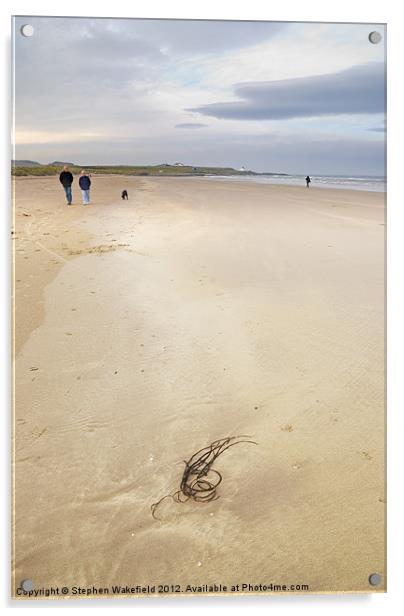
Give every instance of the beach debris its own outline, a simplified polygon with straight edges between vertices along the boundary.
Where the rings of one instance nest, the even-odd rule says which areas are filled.
[[[30,371],[35,371],[39,370],[39,368],[34,366],[32,366],[31,368],[30,366]]]
[[[293,431],[293,426],[290,424],[286,424],[285,426],[280,429],[285,432],[289,432]]]
[[[88,254],[93,254],[100,255],[111,252],[116,251],[120,247],[127,247],[130,245],[121,243],[116,246],[113,245],[103,244],[92,246],[78,250],[69,250],[67,255],[71,256],[80,255],[85,253]],[[115,239],[111,241],[116,241]]]
[[[166,495],[157,502],[151,505],[151,510],[153,518],[158,519],[156,515],[156,511],[160,504],[166,499],[171,499],[175,502],[180,503],[185,503],[190,499],[196,502],[210,502],[218,499],[217,489],[222,480],[222,476],[219,471],[212,468],[213,464],[218,457],[228,449],[233,446],[242,443],[247,443],[258,444],[247,435],[240,435],[238,436],[232,436],[214,441],[210,445],[199,450],[191,456],[188,461],[184,460],[185,467],[182,477],[179,490],[171,494]]]

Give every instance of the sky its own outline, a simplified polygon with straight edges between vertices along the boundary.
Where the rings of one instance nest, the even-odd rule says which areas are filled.
[[[73,162],[80,165],[181,163],[194,165],[242,167],[260,172],[347,175],[385,175],[385,31],[382,25],[350,24],[74,18],[16,17],[15,21],[14,48],[14,158],[48,163],[55,160]],[[378,45],[369,43],[368,36],[374,29],[384,36]],[[28,23],[34,27],[33,37],[22,37],[20,27]]]

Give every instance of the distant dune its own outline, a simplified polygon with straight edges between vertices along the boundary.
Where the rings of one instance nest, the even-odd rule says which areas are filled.
[[[27,160],[12,160],[12,166],[32,167],[38,167],[42,166],[41,164],[35,161]]]
[[[71,166],[76,166],[75,163],[69,162],[58,161],[49,162],[47,166],[66,166],[64,165]]]
[[[248,170],[240,171],[230,167],[205,167],[186,165],[170,165],[166,164],[158,165],[143,165],[139,166],[123,165],[114,165],[106,166],[94,165],[80,166],[73,163],[58,161],[54,161],[45,166],[38,163],[30,164],[23,164],[24,161],[15,161],[12,170],[12,174],[18,176],[24,176],[31,175],[40,176],[53,175],[61,170],[59,169],[67,164],[73,174],[79,174],[84,167],[89,173],[96,174],[134,175],[143,176],[167,176],[216,175],[222,176],[235,175],[243,176],[250,175],[260,175],[255,172]]]

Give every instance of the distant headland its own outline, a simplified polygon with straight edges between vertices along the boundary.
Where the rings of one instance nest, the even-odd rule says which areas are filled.
[[[73,174],[79,174],[83,168],[89,173],[94,174],[106,174],[140,176],[172,176],[176,177],[185,176],[204,176],[208,175],[227,176],[249,176],[272,175],[279,175],[288,176],[284,173],[264,172],[257,172],[243,168],[237,169],[230,167],[210,167],[190,165],[177,162],[173,164],[143,165],[78,165],[72,162],[54,161],[48,164],[42,164],[35,161],[27,160],[12,160],[11,171],[12,175],[17,176],[45,176],[57,174],[64,165],[68,166]]]

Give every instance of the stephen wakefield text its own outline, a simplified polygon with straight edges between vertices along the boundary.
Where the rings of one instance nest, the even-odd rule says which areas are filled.
[[[88,587],[76,586],[69,587],[65,586],[61,587],[44,587],[27,591],[21,587],[17,588],[16,594],[18,597],[31,598],[36,598],[62,596],[64,597],[71,596],[91,596],[136,595],[147,595],[170,594],[182,593],[183,594],[209,594],[232,593],[259,593],[288,592],[308,592],[310,587],[306,584],[292,584],[262,583],[256,584],[244,582],[232,585],[218,584],[192,585],[167,584],[139,586],[119,585],[108,587],[98,587],[92,586]]]

